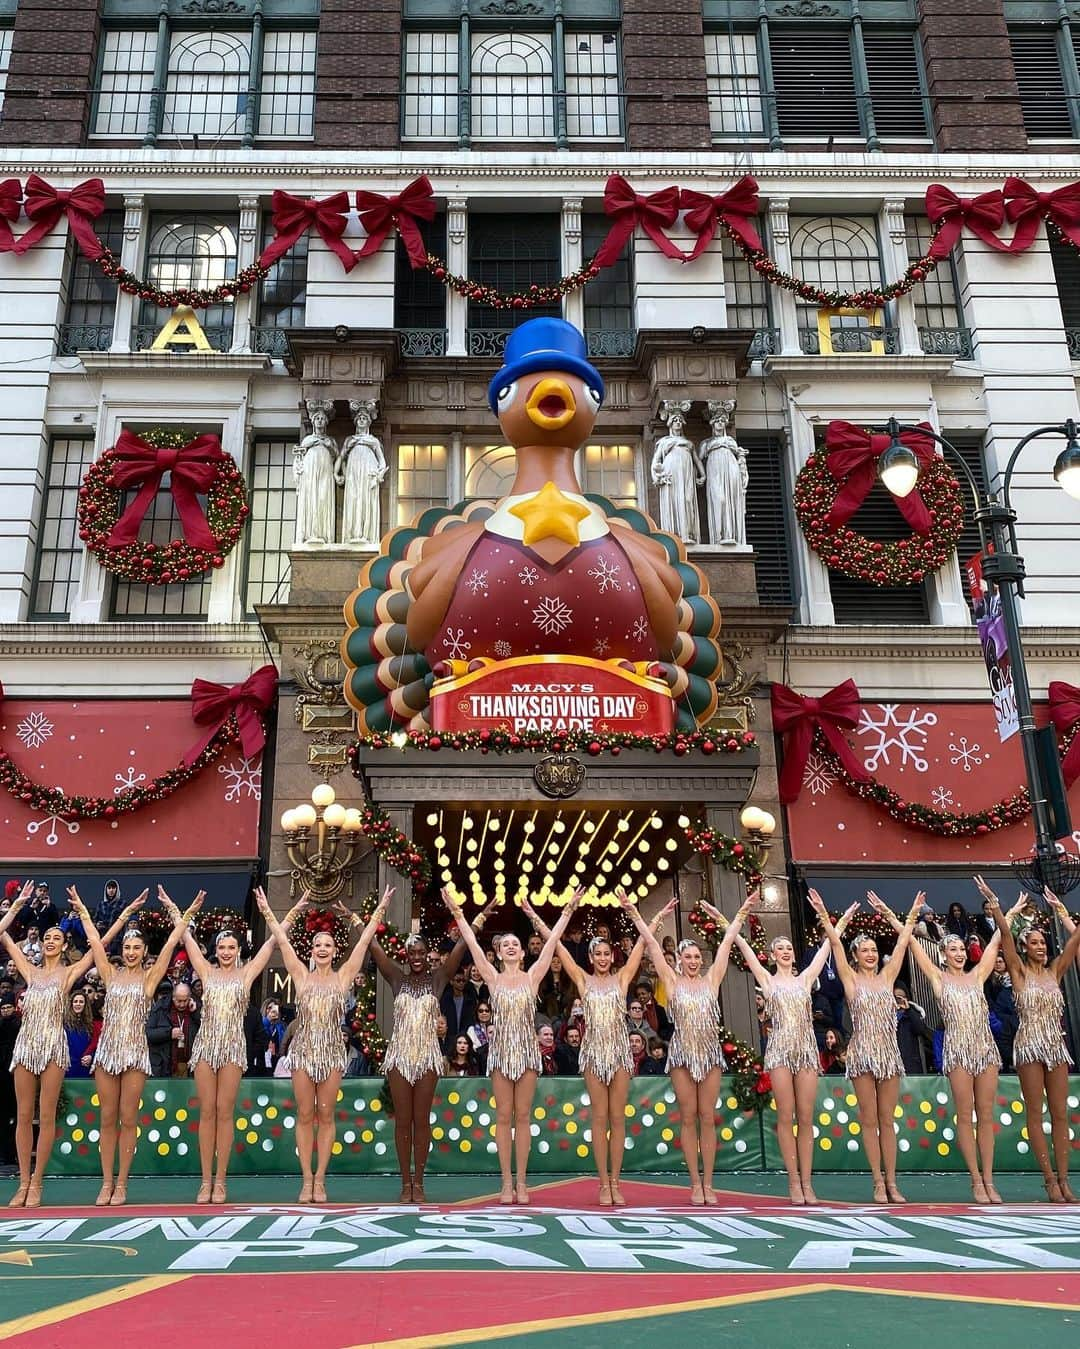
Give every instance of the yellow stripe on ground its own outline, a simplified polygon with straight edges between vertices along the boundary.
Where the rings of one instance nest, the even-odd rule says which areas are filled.
[[[172,1275],[165,1274],[145,1277],[126,1284],[48,1309],[0,1323],[0,1342],[52,1325],[56,1325],[85,1313],[107,1307],[186,1280],[190,1276],[186,1274]],[[71,1281],[75,1282],[78,1276],[71,1276]]]

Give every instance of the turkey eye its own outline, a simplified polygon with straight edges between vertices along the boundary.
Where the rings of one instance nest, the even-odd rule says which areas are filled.
[[[501,406],[507,405],[512,399],[516,390],[516,383],[511,383],[500,389],[497,394],[497,403]]]
[[[598,389],[591,387],[586,387],[585,392],[594,410],[599,409],[602,401],[602,396]]]

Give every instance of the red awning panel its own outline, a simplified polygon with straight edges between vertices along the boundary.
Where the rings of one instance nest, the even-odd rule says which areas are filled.
[[[149,859],[245,860],[258,857],[258,824],[261,794],[261,756],[249,762],[233,747],[165,801],[152,802],[115,820],[67,821],[36,812],[7,792],[0,790],[0,856],[4,861],[73,859],[85,862]],[[144,786],[174,767],[199,736],[188,700],[62,700],[6,698],[0,706],[0,743],[20,770],[36,782],[67,792],[119,797],[127,788]]]
[[[999,743],[990,703],[880,703],[863,701],[859,727],[850,737],[858,759],[872,775],[911,802],[926,803],[940,810],[971,812],[989,808],[1025,784],[1019,737]],[[897,822],[883,808],[854,796],[815,754],[810,755],[799,800],[787,809],[787,826],[792,857],[801,862],[966,862],[983,865],[1029,854],[1033,841],[1031,819],[976,837],[944,837]],[[1065,846],[1080,851],[1080,781],[1070,791],[1071,812],[1078,831]],[[1039,709],[1038,720],[1045,721],[1045,709]]]

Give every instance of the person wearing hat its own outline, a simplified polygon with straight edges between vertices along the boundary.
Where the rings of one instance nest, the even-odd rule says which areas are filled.
[[[59,927],[60,918],[58,909],[51,899],[48,882],[42,881],[37,883],[32,897],[21,920],[25,929],[35,926],[42,935],[51,927]]]

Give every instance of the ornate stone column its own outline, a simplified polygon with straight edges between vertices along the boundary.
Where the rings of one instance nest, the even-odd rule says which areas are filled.
[[[582,198],[564,198],[562,204],[562,244],[561,261],[562,273],[566,275],[579,269],[583,260],[582,251]],[[563,303],[563,318],[584,330],[584,289],[578,289],[565,296]]]
[[[239,272],[254,262],[257,255],[259,197],[242,195],[239,199],[239,222],[237,268]],[[233,330],[231,350],[238,353],[247,353],[251,351],[251,324],[254,314],[255,290],[243,294],[237,294],[233,307]]]
[[[879,218],[881,238],[884,242],[883,253],[884,274],[889,278],[901,277],[908,267],[908,257],[903,198],[886,198],[883,202]],[[914,298],[910,294],[899,297],[896,303],[896,321],[899,329],[900,351],[902,355],[921,355],[922,351],[915,314]]]
[[[467,221],[468,201],[462,198],[450,198],[447,203],[447,261],[450,271],[458,275],[466,275],[468,268]],[[447,355],[459,356],[467,354],[467,341],[466,332],[468,305],[467,298],[448,288],[446,313],[448,334]]]
[[[142,194],[124,195],[124,215],[121,263],[128,270],[138,273],[146,225],[145,199]],[[136,297],[117,288],[117,295],[111,351],[125,353],[130,351],[131,330],[134,317]]]
[[[792,269],[792,259],[790,247],[789,202],[788,198],[772,198],[768,205],[768,228],[771,253],[778,266],[789,273]],[[785,355],[801,355],[799,339],[797,312],[793,293],[781,287],[775,287],[773,295],[775,321],[780,333],[780,352]]]

